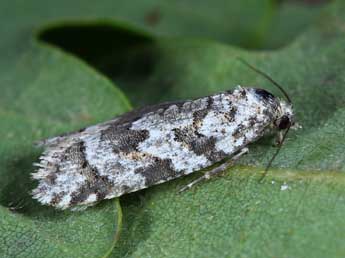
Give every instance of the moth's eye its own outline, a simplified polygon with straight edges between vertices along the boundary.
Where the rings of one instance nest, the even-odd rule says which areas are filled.
[[[262,89],[255,89],[255,94],[262,98],[266,100],[274,99],[275,98],[274,95],[273,95],[267,91]]]
[[[287,129],[291,124],[290,118],[287,116],[285,115],[280,118],[278,127],[280,130]]]

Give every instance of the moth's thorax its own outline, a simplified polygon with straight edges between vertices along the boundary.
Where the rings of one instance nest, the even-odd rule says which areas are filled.
[[[265,120],[265,122],[272,123],[278,118],[281,112],[280,102],[279,99],[267,91],[262,89],[256,88],[246,88],[238,86],[232,94],[233,98],[237,99],[236,101],[239,106],[244,106],[248,113],[251,113],[250,116],[259,118],[257,120]]]
[[[293,105],[282,100],[265,90],[256,88],[248,88],[247,90],[253,95],[267,108],[266,113],[271,119],[269,128],[272,129],[279,129],[277,130],[285,129],[289,125],[294,123],[294,116],[292,106]],[[281,128],[282,124],[283,126],[282,120],[286,121],[284,126],[285,128]]]

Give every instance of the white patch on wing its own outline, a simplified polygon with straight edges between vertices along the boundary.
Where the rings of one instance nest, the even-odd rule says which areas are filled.
[[[88,203],[92,203],[97,201],[97,196],[94,192],[93,194],[90,194],[86,200],[83,202]]]
[[[207,166],[209,163],[208,159],[203,155],[197,155],[179,142],[174,140],[175,136],[174,132],[172,131],[174,128],[183,127],[192,123],[192,119],[188,119],[186,120],[180,121],[179,126],[172,124],[159,124],[161,125],[154,128],[149,128],[150,134],[149,138],[142,142],[138,146],[138,150],[142,152],[147,153],[159,158],[164,159],[169,159],[172,161],[173,169],[176,171],[180,171],[191,172],[199,168]],[[143,124],[137,123],[139,124],[133,125],[131,129],[135,129],[146,128],[148,124],[142,123]]]
[[[168,126],[164,126],[164,127],[150,130],[150,137],[138,145],[138,150],[152,155],[158,157],[162,159],[169,159],[172,161],[173,169],[177,171],[191,172],[199,168],[205,167],[210,164],[207,158],[203,155],[197,155],[179,142],[174,140],[175,136],[172,130],[174,127],[169,128]]]
[[[63,208],[67,208],[69,205],[72,198],[70,194],[66,195],[64,195],[61,200],[57,205],[58,207]]]
[[[218,107],[208,113],[203,122],[202,126],[198,131],[208,137],[214,137],[217,139],[216,144],[216,151],[222,151],[230,155],[240,147],[243,146],[246,137],[247,142],[251,142],[258,136],[255,131],[259,125],[255,125],[250,127],[249,123],[251,117],[255,116],[256,121],[264,122],[268,118],[263,114],[263,110],[268,108],[262,104],[264,103],[256,98],[250,90],[246,90],[246,98],[241,95],[241,91],[245,90],[239,87],[232,93],[234,94],[222,95],[222,94],[214,96],[214,105]],[[233,121],[228,121],[222,112],[229,112],[232,105],[237,108],[236,114]],[[243,126],[244,137],[234,137],[233,133],[239,128],[239,124]]]
[[[205,109],[208,104],[208,98],[202,98],[195,101],[185,102],[180,111],[176,105],[173,105],[166,110],[162,116],[157,116],[156,114],[145,116],[136,121],[132,125],[131,130],[148,130],[150,134],[148,139],[142,142],[138,146],[138,150],[144,153],[147,153],[162,159],[171,159],[173,167],[174,171],[192,172],[198,169],[209,166],[210,162],[205,155],[198,155],[191,151],[181,143],[175,140],[175,135],[173,129],[182,128],[193,124],[193,112],[199,110]]]

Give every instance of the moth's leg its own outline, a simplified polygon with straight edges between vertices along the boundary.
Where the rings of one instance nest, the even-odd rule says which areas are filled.
[[[279,131],[277,134],[276,140],[275,141],[275,145],[273,146],[277,147],[281,145],[283,138],[284,133],[283,131]]]
[[[235,155],[233,157],[217,167],[207,172],[203,175],[185,186],[182,188],[181,188],[179,192],[182,192],[194,186],[194,185],[199,183],[221,173],[236,162],[241,156],[249,152],[248,148],[243,148]]]

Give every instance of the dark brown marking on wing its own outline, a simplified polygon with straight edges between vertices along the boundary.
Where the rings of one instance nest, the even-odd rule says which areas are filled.
[[[203,119],[207,116],[208,112],[211,110],[213,102],[213,98],[211,97],[207,97],[207,107],[203,109],[199,110],[193,112],[193,124],[195,127],[199,127],[202,123]]]
[[[232,134],[232,136],[236,139],[237,139],[243,136],[244,132],[244,130],[245,126],[243,124],[239,124]]]
[[[216,162],[221,160],[227,156],[223,151],[217,151],[215,146],[216,142],[216,138],[212,137],[207,137],[195,131],[193,127],[186,127],[181,129],[177,128],[173,130],[175,135],[174,140],[186,145],[187,148],[193,152],[198,155],[206,155],[207,159],[213,162]]]
[[[56,182],[57,177],[57,173],[58,171],[56,170],[52,173],[51,173],[45,177],[45,182],[49,184],[50,185],[54,185]]]
[[[138,145],[149,137],[149,130],[131,130],[127,127],[117,126],[109,126],[106,130],[102,131],[101,136],[101,141],[109,142],[112,146],[114,153],[119,153],[121,152],[125,153],[129,153],[137,150]]]
[[[238,111],[237,107],[232,105],[229,111],[224,114],[224,117],[228,120],[226,121],[233,122],[234,122],[236,114],[237,114],[237,109]]]
[[[155,157],[154,158],[154,162],[149,166],[145,168],[139,168],[135,170],[135,173],[137,173],[145,177],[145,182],[146,186],[150,186],[155,184],[161,181],[166,181],[172,178],[175,178],[183,174],[182,172],[177,172],[173,169],[172,162],[170,159],[162,159]]]
[[[56,193],[53,194],[53,197],[51,201],[50,201],[52,205],[56,205],[57,204],[61,201],[63,197],[66,193],[63,191],[62,192]]]
[[[70,205],[72,206],[80,204],[88,198],[92,194],[96,194],[97,198],[97,201],[102,200],[110,192],[113,185],[106,176],[101,176],[95,167],[91,166],[88,161],[86,157],[85,150],[85,144],[83,141],[79,141],[70,146],[63,154],[62,161],[63,162],[73,161],[78,167],[77,169],[80,174],[86,177],[85,181],[76,191],[71,194],[71,198]],[[58,196],[54,196],[53,201],[56,203],[60,202],[63,196],[62,194]]]
[[[172,102],[167,102],[148,106],[133,110],[120,116],[114,121],[113,125],[115,126],[130,127],[132,123],[146,115],[152,112],[157,112],[155,111],[161,110],[161,113],[165,113],[163,112],[170,107],[170,106],[175,105],[180,108],[187,101],[170,101]]]
[[[73,192],[71,196],[72,198],[70,202],[71,205],[76,205],[81,203],[87,199],[91,194],[96,194],[97,198],[97,201],[104,199],[106,195],[110,192],[112,185],[112,184],[108,179],[107,177],[103,176],[95,176],[89,179],[85,184],[80,187],[77,191]]]

